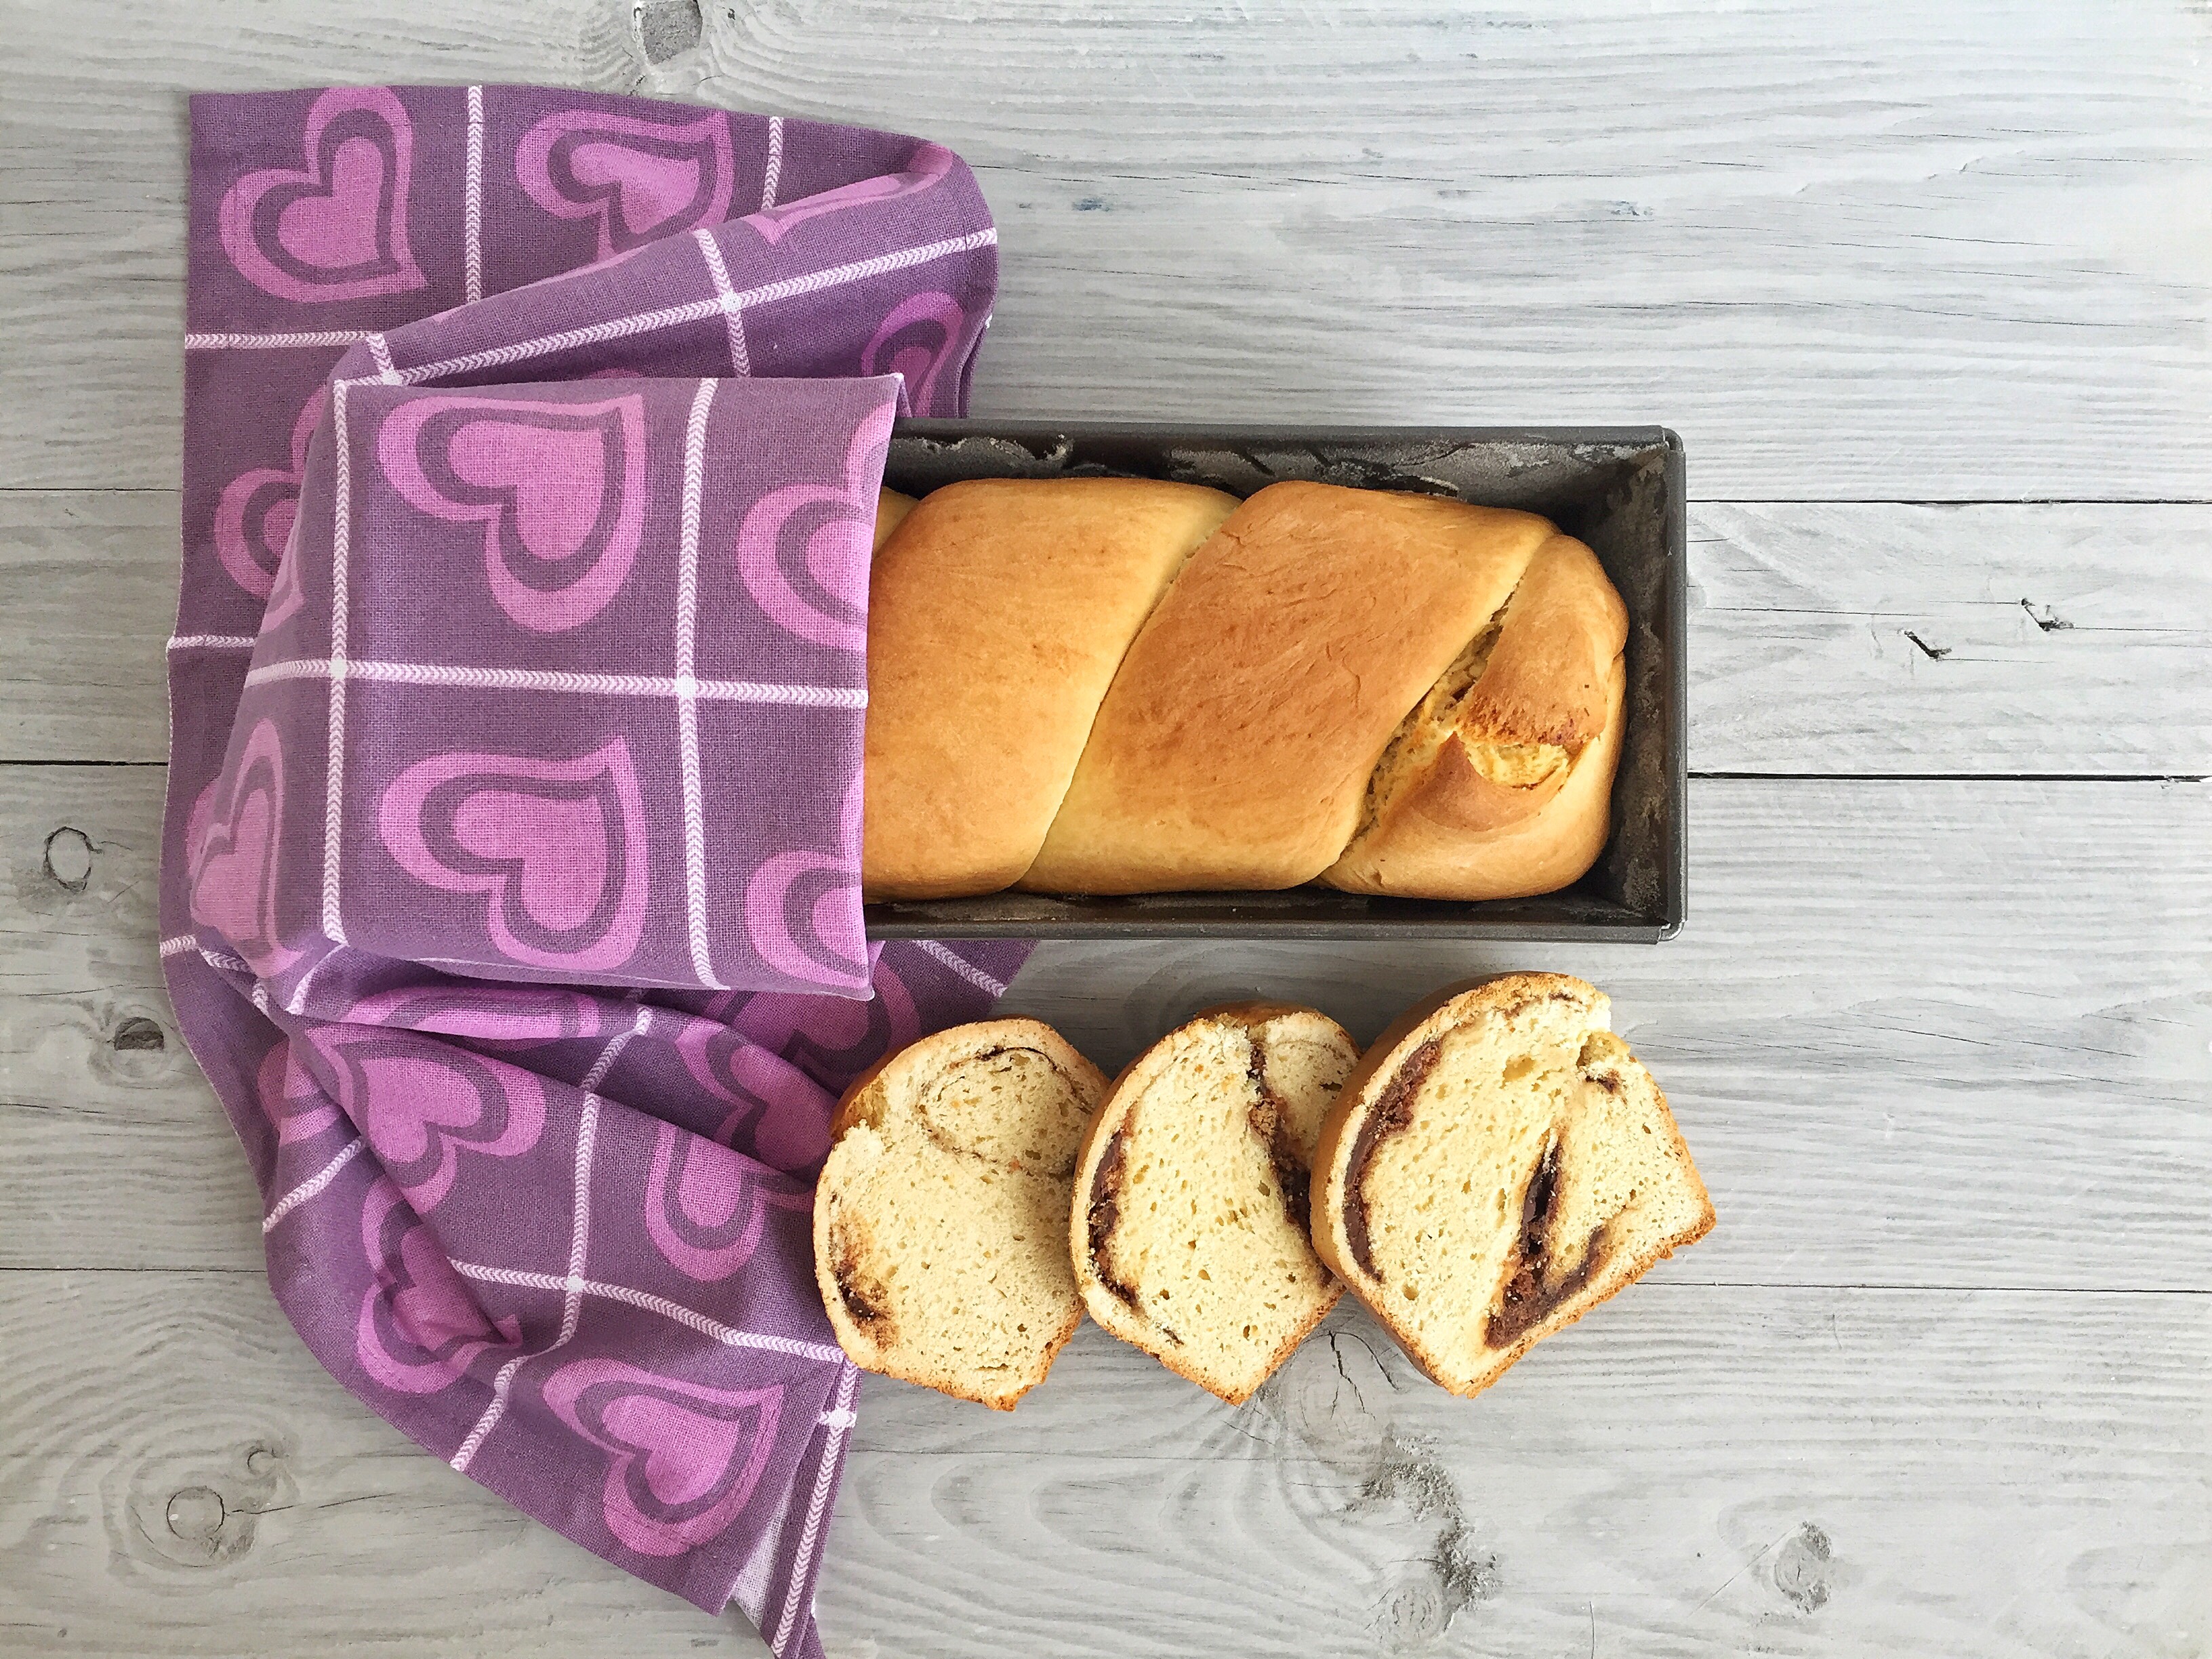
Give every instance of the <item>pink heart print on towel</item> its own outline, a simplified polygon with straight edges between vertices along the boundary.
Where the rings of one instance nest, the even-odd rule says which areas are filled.
[[[811,1212],[811,1192],[780,1189],[766,1170],[739,1152],[664,1122],[658,1126],[647,1193],[645,1218],[649,1236],[665,1260],[690,1279],[718,1283],[736,1273],[753,1255],[770,1206],[801,1214]]]
[[[878,485],[894,413],[887,407],[866,417],[854,431],[840,484],[793,483],[772,491],[756,503],[739,526],[736,551],[740,576],[757,605],[779,626],[798,637],[835,648],[864,654],[866,643],[866,603]]]
[[[707,1018],[690,1022],[678,1035],[675,1046],[687,1074],[717,1101],[730,1109],[714,1131],[712,1138],[788,1174],[811,1173],[826,1154],[833,1099],[823,1088],[774,1050]]]
[[[968,314],[951,295],[935,291],[908,296],[884,316],[861,356],[862,374],[897,374],[905,385],[910,409],[918,416],[933,413],[939,375],[953,361],[951,347],[965,328]]]
[[[326,388],[318,386],[301,410],[289,438],[289,470],[259,466],[240,474],[226,486],[218,502],[214,526],[215,548],[222,568],[243,591],[259,598],[270,597],[292,532],[308,445],[329,398]],[[288,614],[298,605],[296,583]]]
[[[464,1376],[472,1360],[488,1350],[519,1348],[520,1328],[512,1318],[495,1323],[485,1316],[439,1243],[390,1181],[379,1176],[368,1190],[362,1213],[361,1238],[373,1274],[356,1320],[355,1353],[363,1369],[384,1387],[409,1395],[434,1395]]]
[[[217,216],[220,241],[234,266],[252,284],[280,299],[307,302],[344,301],[422,289],[428,284],[409,247],[407,218],[414,139],[413,125],[398,97],[387,88],[332,88],[319,96],[310,112],[301,142],[302,167],[264,169],[241,177],[223,197]]]
[[[921,1036],[924,1024],[909,990],[896,973],[878,972],[874,980],[875,997],[867,1001],[840,1000],[833,1006],[817,997],[777,992],[727,994],[708,1006],[709,1017],[724,1020],[753,1043],[787,1058],[796,1070],[822,1088],[832,1102],[876,1058],[908,1045]]]
[[[532,1073],[415,1033],[333,1024],[310,1028],[307,1039],[335,1078],[339,1105],[375,1152],[384,1170],[417,1212],[427,1215],[448,1194],[459,1174],[461,1154],[509,1159],[534,1148],[545,1126],[546,1103],[543,1085]]]
[[[634,394],[602,402],[574,403],[427,395],[401,402],[386,417],[378,438],[378,458],[386,477],[409,505],[442,520],[483,526],[483,569],[492,596],[506,615],[532,632],[552,634],[576,628],[597,617],[627,580],[641,542],[647,491],[645,416],[642,398]]]
[[[601,260],[657,239],[726,220],[731,210],[734,171],[730,122],[720,114],[708,114],[690,122],[665,123],[588,110],[557,112],[537,122],[522,138],[516,151],[517,179],[532,202],[560,218],[596,221]]]
[[[782,206],[763,209],[743,220],[772,245],[779,243],[795,226],[817,217],[863,205],[921,193],[944,180],[958,160],[950,150],[926,142],[916,148],[905,170],[897,174],[879,176],[823,191]]]
[[[163,843],[161,957],[179,1022],[240,1136],[259,1188],[271,1291],[318,1361],[409,1439],[585,1549],[716,1614],[741,1609],[781,1659],[823,1659],[811,1609],[853,1430],[857,1376],[837,1346],[810,1267],[811,1194],[840,1091],[889,1049],[986,1013],[1024,952],[1018,944],[872,945],[858,883],[870,551],[880,477],[896,415],[959,415],[1000,270],[996,231],[974,174],[949,151],[912,137],[560,88],[459,85],[198,95],[191,100],[182,601],[169,653],[173,740]]]
[[[234,763],[197,801],[186,823],[185,843],[190,877],[189,908],[193,922],[225,939],[258,975],[265,977],[283,972],[303,954],[280,943],[276,898],[285,805],[284,756],[276,725],[264,720],[255,726]]]
[[[617,738],[570,761],[466,751],[438,755],[407,769],[386,788],[380,805],[379,830],[386,848],[409,874],[434,889],[486,896],[486,935],[500,956],[532,966],[593,972],[612,971],[629,960],[643,935],[649,877],[644,805],[626,742]]]
[[[677,1380],[611,1359],[588,1358],[571,1361],[545,1382],[543,1397],[560,1420],[607,1454],[602,1504],[607,1528],[629,1548],[652,1557],[678,1555],[720,1534],[732,1524],[750,1498],[772,1452],[783,1389],[779,1385],[732,1391]]]
[[[273,1047],[258,1074],[258,1091],[263,1110],[277,1131],[280,1146],[310,1139],[344,1121],[343,1112],[299,1063],[290,1042],[284,1040]]]
[[[377,994],[354,1002],[343,1015],[348,1023],[421,1030],[491,1042],[527,1047],[599,1036],[605,1029],[599,1000],[585,994],[553,988],[510,988],[473,985],[465,989],[412,988]]]
[[[760,862],[746,885],[744,918],[754,948],[771,967],[800,981],[838,986],[865,971],[865,931],[855,924],[848,897],[860,881],[858,853],[863,790],[861,777],[856,775],[848,788],[841,817],[840,848],[834,853],[802,849],[775,854]]]

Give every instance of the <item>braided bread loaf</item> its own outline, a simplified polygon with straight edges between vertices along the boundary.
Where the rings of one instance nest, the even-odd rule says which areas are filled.
[[[1200,487],[1128,478],[956,483],[911,506],[885,491],[870,605],[863,886],[871,900],[969,896],[1006,888],[1077,894],[1285,888],[1316,880],[1352,892],[1457,900],[1517,896],[1558,890],[1580,878],[1603,848],[1622,719],[1626,611],[1591,551],[1538,516],[1429,496],[1292,482],[1267,486],[1244,501]]]

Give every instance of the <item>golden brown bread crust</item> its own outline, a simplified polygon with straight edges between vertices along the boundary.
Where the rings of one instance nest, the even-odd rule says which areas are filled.
[[[1361,1270],[1346,1231],[1346,1209],[1352,1184],[1348,1177],[1361,1127],[1379,1102],[1378,1081],[1388,1081],[1417,1050],[1483,1007],[1510,1015],[1517,1005],[1560,998],[1590,1007],[1601,995],[1591,984],[1570,975],[1534,971],[1468,980],[1445,988],[1409,1008],[1364,1052],[1323,1121],[1312,1167],[1312,1224],[1316,1251],[1338,1278],[1368,1308],[1414,1364],[1440,1386],[1465,1398],[1482,1390],[1528,1352],[1539,1339],[1573,1323],[1680,1249],[1705,1237],[1716,1220],[1709,1199],[1705,1201],[1702,1224],[1686,1237],[1632,1255],[1619,1284],[1584,1299],[1557,1322],[1540,1322],[1502,1351],[1502,1361],[1476,1387],[1456,1388],[1403,1332],[1382,1293],[1385,1286]],[[1702,1198],[1705,1192],[1686,1146],[1669,1111],[1665,1115],[1676,1152]]]
[[[1593,553],[1577,539],[1555,534],[1537,551],[1508,605],[1479,678],[1430,730],[1394,744],[1373,775],[1361,830],[1321,880],[1349,892],[1470,900],[1516,897],[1557,890],[1582,877],[1605,846],[1624,714],[1626,610]]]
[[[1149,1352],[1169,1370],[1233,1405],[1243,1405],[1249,1392],[1218,1392],[1199,1369],[1155,1341],[1142,1323],[1128,1316],[1114,1297],[1094,1297],[1091,1291],[1097,1279],[1089,1230],[1089,1201],[1106,1147],[1126,1125],[1130,1109],[1168,1055],[1170,1037],[1191,1026],[1210,1022],[1234,1022],[1255,1036],[1270,1022],[1288,1013],[1324,1017],[1303,1005],[1264,1001],[1214,1005],[1195,1013],[1136,1056],[1115,1076],[1079,1144],[1072,1188],[1073,1196],[1068,1237],[1077,1284],[1093,1320],[1114,1335]],[[1279,1346],[1266,1364],[1266,1374],[1273,1375],[1334,1306],[1343,1292],[1340,1281]]]
[[[878,1108],[869,1097],[874,1085],[895,1065],[909,1069],[939,1069],[992,1048],[1034,1048],[1063,1070],[1102,1091],[1108,1086],[1104,1073],[1050,1026],[1036,1019],[1018,1017],[975,1022],[939,1030],[880,1057],[848,1084],[832,1115],[828,1138],[832,1146],[857,1123],[875,1121]]]
[[[873,528],[872,551],[878,553],[906,517],[918,503],[915,498],[886,488],[879,488],[878,504]]]
[[[1599,858],[1609,834],[1609,804],[1625,717],[1625,670],[1616,660],[1607,675],[1608,718],[1598,734],[1569,768],[1533,789],[1504,788],[1477,774],[1459,745],[1446,745],[1433,770],[1413,785],[1374,834],[1363,839],[1322,878],[1327,884],[1347,891],[1462,900],[1509,898],[1554,891],[1579,879]]]
[[[1537,516],[1414,495],[1284,482],[1255,494],[1192,556],[1127,651],[1041,849],[1018,884],[1028,890],[1115,894],[1184,889],[1280,889],[1310,880],[1336,861],[1358,825],[1370,775],[1399,723],[1504,601],[1553,527]]]
[[[957,896],[1003,890],[1025,871],[1045,838],[1124,651],[1183,560],[1237,506],[1233,497],[1202,487],[1135,479],[963,481],[933,491],[906,515],[873,559],[867,649],[870,703],[865,733],[863,890],[870,900]]]

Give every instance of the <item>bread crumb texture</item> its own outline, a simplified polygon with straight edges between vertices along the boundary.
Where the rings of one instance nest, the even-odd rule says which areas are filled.
[[[1656,1081],[1607,1026],[1608,1001],[1584,982],[1559,975],[1522,975],[1459,999],[1407,1040],[1367,1085],[1379,1105],[1397,1087],[1391,1110],[1352,1151],[1343,1208],[1363,1293],[1414,1358],[1443,1385],[1465,1394],[1484,1388],[1532,1345],[1623,1288],[1674,1249],[1700,1237],[1713,1223],[1707,1195]]]
[[[1131,1068],[1107,1107],[1089,1164],[1085,1213],[1073,1235],[1085,1304],[1102,1325],[1223,1398],[1238,1403],[1260,1386],[1333,1304],[1342,1289],[1313,1250],[1310,1228],[1310,1174],[1321,1122],[1358,1059],[1349,1036],[1325,1016],[1297,1009],[1264,1018],[1203,1017],[1171,1033]]]
[[[894,1060],[847,1108],[852,1123],[830,1152],[816,1197],[817,1268],[826,1306],[845,1352],[860,1366],[1005,1410],[1042,1378],[1081,1316],[1064,1241],[1071,1203],[1071,1176],[1083,1130],[1104,1090],[1098,1073],[1045,1027],[1006,1020],[939,1034]]]

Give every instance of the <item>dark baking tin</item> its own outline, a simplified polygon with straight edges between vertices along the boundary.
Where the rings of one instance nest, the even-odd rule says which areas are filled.
[[[1684,918],[1686,850],[1686,536],[1684,453],[1679,437],[1663,428],[1209,428],[1123,424],[912,420],[894,428],[884,477],[888,486],[916,495],[958,479],[1120,475],[1209,484],[1242,497],[1285,478],[1430,493],[1540,513],[1594,548],[1629,608],[1626,742],[1613,791],[1612,836],[1595,867],[1571,888],[1539,898],[1474,902],[1364,897],[1316,886],[1269,892],[1186,892],[1117,897],[1057,896],[1008,891],[964,899],[869,904],[865,909],[870,938],[1046,938],[1459,939],[1654,941],[1673,937]]]

